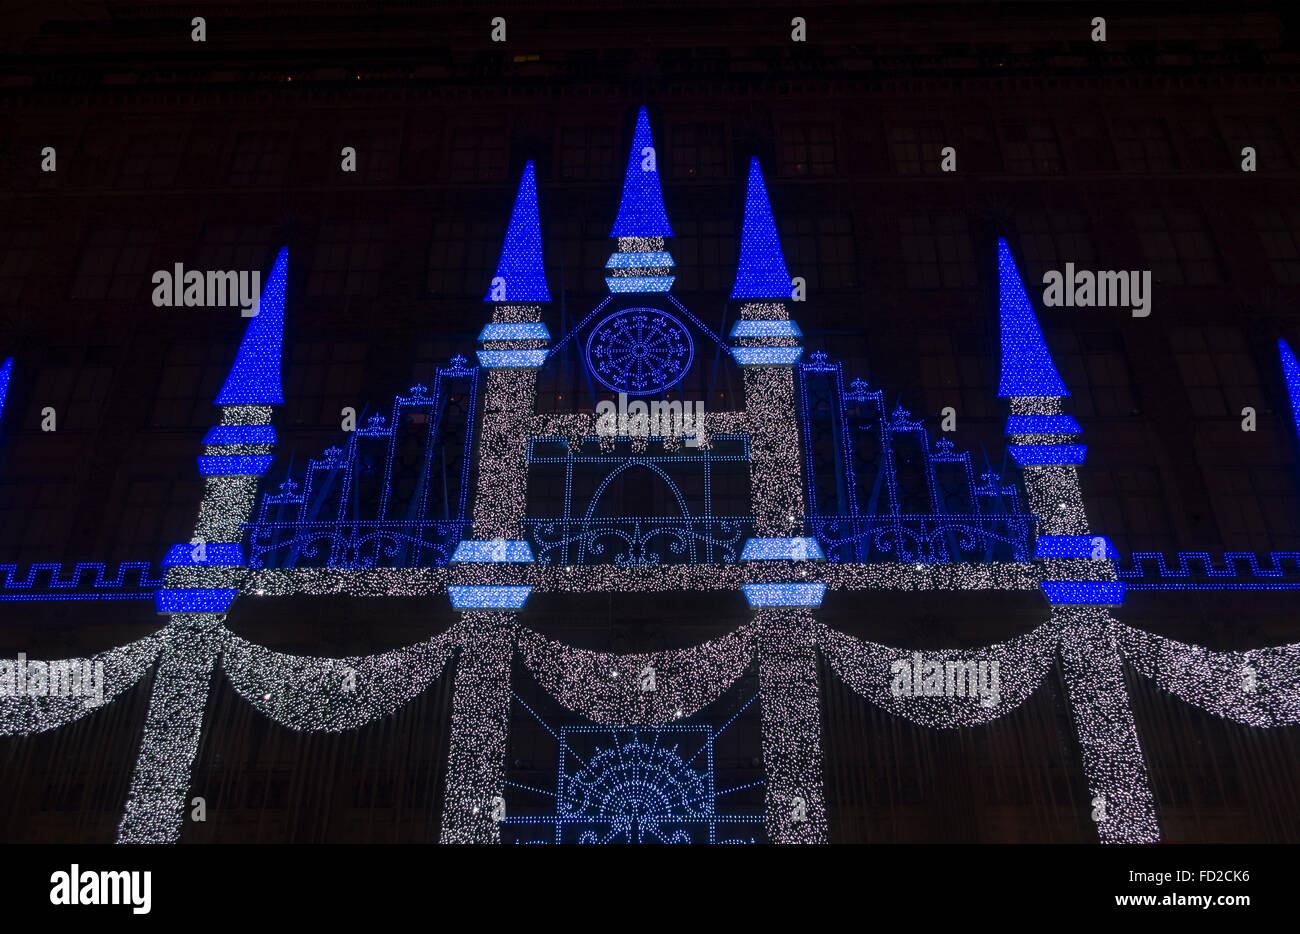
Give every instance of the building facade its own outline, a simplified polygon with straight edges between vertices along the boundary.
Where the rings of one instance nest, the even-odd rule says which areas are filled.
[[[267,64],[263,23],[234,3],[201,49],[165,18],[114,7],[105,20],[50,22],[22,36],[6,82],[5,355],[13,358],[3,417],[6,658],[103,658],[112,701],[102,709],[20,698],[5,719],[12,803],[5,838],[171,840],[1295,840],[1295,628],[1286,607],[1296,572],[1295,425],[1286,381],[1298,289],[1293,31],[1268,9],[1110,21],[1104,45],[1055,4],[991,25],[984,6],[944,7],[930,25],[882,9],[814,8],[803,44],[783,19],[740,25],[724,6],[681,28],[653,8],[573,33],[511,11],[504,50],[477,19],[449,17],[431,53],[398,8],[380,30],[316,10],[302,21],[313,38]],[[152,273],[184,268],[259,270],[265,285],[258,314],[154,305]],[[1076,269],[1150,271],[1149,311],[1044,305],[1044,273]],[[701,404],[702,424],[676,423],[672,402]]]

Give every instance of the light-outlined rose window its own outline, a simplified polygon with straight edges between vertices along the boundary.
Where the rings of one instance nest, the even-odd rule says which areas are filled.
[[[597,324],[589,335],[586,352],[590,370],[602,384],[612,390],[633,395],[655,394],[680,381],[693,361],[693,342],[686,327],[674,315],[652,308],[630,308],[612,314]]]

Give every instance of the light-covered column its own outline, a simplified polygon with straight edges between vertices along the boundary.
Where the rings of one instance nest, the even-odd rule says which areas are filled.
[[[137,759],[117,837],[119,843],[174,843],[180,839],[186,807],[190,804],[191,778],[216,661],[225,641],[224,614],[237,595],[248,572],[242,548],[243,524],[253,519],[259,480],[271,464],[276,435],[271,423],[272,405],[281,403],[280,362],[287,273],[287,249],[281,249],[227,378],[215,402],[220,408],[219,422],[206,433],[197,465],[206,485],[191,541],[173,545],[164,558],[165,582],[156,595],[156,611],[169,615]]]
[[[766,825],[770,842],[788,844],[827,843],[828,833],[824,792],[818,661],[812,610],[808,608],[790,608],[770,606],[755,610],[760,625],[758,649],[762,728],[762,747],[766,787]]]
[[[1033,565],[1061,634],[1061,662],[1090,796],[1086,803],[1102,842],[1155,842],[1160,834],[1150,782],[1123,673],[1123,665],[1107,607],[1123,604],[1124,589],[1111,560],[1119,556],[1108,539],[1092,530],[1083,501],[1077,469],[1087,456],[1087,446],[1077,442],[1083,430],[1075,419],[1063,412],[1063,399],[1070,396],[1053,363],[1006,241],[998,240],[999,305],[1002,360],[999,396],[1010,399],[1010,412],[1005,430],[1009,453],[1022,468],[1029,505],[1039,522]]]
[[[477,607],[464,613],[458,625],[458,654],[453,690],[450,738],[440,843],[500,843],[500,820],[505,816],[504,790],[510,703],[510,670],[518,628],[516,612]],[[493,602],[496,596],[485,592],[507,588],[482,588],[480,593],[457,598],[480,604]]]

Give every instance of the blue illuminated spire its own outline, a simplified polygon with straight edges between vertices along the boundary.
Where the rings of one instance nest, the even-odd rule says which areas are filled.
[[[759,163],[756,157],[751,157],[746,197],[739,265],[731,299],[789,299],[791,294],[791,282],[785,262]]]
[[[619,209],[610,236],[622,238],[633,237],[664,237],[673,235],[664,207],[658,171],[658,160],[650,129],[647,110],[643,105],[639,111]]]
[[[288,256],[287,247],[282,247],[262,291],[256,314],[249,323],[233,366],[215,402],[219,405],[259,405],[283,403],[281,384],[281,359]]]
[[[1278,343],[1283,373],[1287,388],[1292,411],[1298,434],[1300,434],[1300,366],[1295,355],[1285,340],[1279,339]],[[5,375],[7,376],[8,363],[6,363]]]
[[[1070,395],[1053,364],[1027,294],[1005,239],[998,238],[999,303],[1001,339],[1001,374],[998,397],[1062,397]]]
[[[0,417],[2,417],[13,365],[13,358],[11,357],[6,359],[0,366]]]
[[[534,164],[530,159],[525,165],[506,235],[497,270],[484,301],[493,302],[551,302],[544,271]]]

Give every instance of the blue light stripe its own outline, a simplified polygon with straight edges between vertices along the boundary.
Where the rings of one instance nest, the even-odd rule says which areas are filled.
[[[1032,415],[1022,416],[1010,415],[1006,422],[1005,435],[1019,435],[1050,434],[1057,435],[1082,433],[1082,429],[1076,419],[1067,415]]]
[[[535,559],[530,545],[527,541],[495,539],[493,540],[463,540],[459,542],[451,559],[451,563],[533,563]]]
[[[233,543],[206,543],[201,545],[196,544],[175,544],[169,549],[162,562],[162,567],[193,566],[241,566],[245,564],[241,545]],[[196,559],[195,552],[202,547],[203,560]]]
[[[1042,581],[1041,586],[1051,604],[1056,605],[1080,605],[1117,606],[1123,603],[1125,588],[1124,582],[1094,581]]]
[[[447,590],[454,609],[517,609],[522,608],[532,588],[528,586],[473,586],[451,585]]]
[[[228,456],[199,456],[197,460],[199,473],[203,476],[250,476],[263,474],[273,463],[273,455],[230,455]]]
[[[606,268],[660,268],[675,266],[672,256],[667,252],[619,252],[611,255],[607,261]]]
[[[1009,445],[1006,450],[1021,466],[1046,465],[1075,465],[1084,463],[1087,445]]]
[[[796,363],[803,352],[803,347],[732,347],[731,351],[733,358],[741,365],[787,365]]]
[[[550,334],[545,324],[539,322],[499,323],[485,325],[478,337],[479,342],[492,341],[515,340],[550,340]]]
[[[546,349],[529,349],[525,350],[506,350],[494,351],[478,350],[477,354],[480,365],[486,368],[521,368],[540,367],[545,361],[547,354]]]
[[[743,548],[740,560],[745,561],[770,560],[825,560],[825,556],[817,540],[811,537],[765,538],[748,538]]]
[[[817,606],[821,604],[826,588],[825,583],[800,583],[754,584],[749,583],[741,585],[751,607],[774,607]]]
[[[214,588],[204,589],[161,589],[156,592],[156,608],[158,612],[224,612],[238,594],[238,589]]]
[[[275,428],[270,425],[221,425],[211,427],[201,442],[205,445],[258,444],[274,444],[277,440]]]
[[[773,337],[802,337],[802,332],[794,320],[785,319],[783,320],[740,320],[736,322],[730,334],[732,338],[743,337],[750,338]]]
[[[675,279],[675,276],[654,276],[652,277],[606,277],[605,281],[611,293],[626,293],[665,292],[669,291]]]
[[[1102,543],[1106,558],[1119,559],[1119,553],[1109,539],[1104,536],[1079,535],[1075,536],[1063,535],[1039,535],[1035,547],[1034,558],[1077,558],[1092,559],[1097,544]]]

